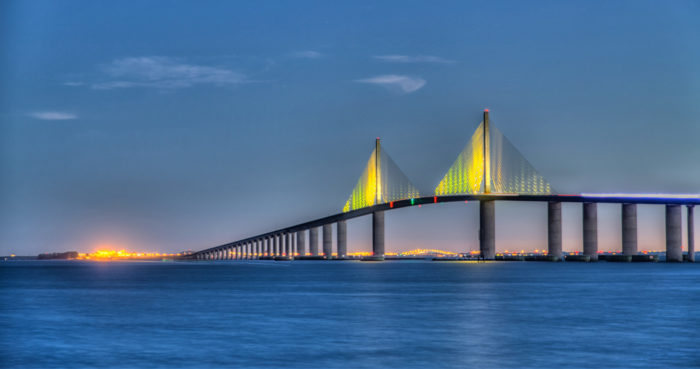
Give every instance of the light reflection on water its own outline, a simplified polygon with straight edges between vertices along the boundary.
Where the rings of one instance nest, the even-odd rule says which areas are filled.
[[[376,368],[539,368],[562,367],[630,368],[637,367],[700,367],[700,313],[700,264],[648,264],[507,262],[503,263],[401,262],[370,263],[354,262],[293,262],[101,263],[56,261],[52,262],[0,262],[0,366],[11,368]]]

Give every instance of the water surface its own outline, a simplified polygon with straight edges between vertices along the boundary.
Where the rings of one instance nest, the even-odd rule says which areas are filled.
[[[13,368],[519,368],[638,368],[700,367],[700,264],[653,264],[508,262],[494,263],[408,262],[365,263],[359,262],[159,262],[103,263],[68,261],[26,262],[0,262],[0,367]]]

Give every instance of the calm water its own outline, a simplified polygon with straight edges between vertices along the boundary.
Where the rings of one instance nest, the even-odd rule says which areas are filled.
[[[517,262],[476,264],[466,263],[408,262],[363,263],[357,262],[105,263],[57,262],[0,262],[0,368],[502,368],[571,368],[700,367],[700,264],[598,264]]]

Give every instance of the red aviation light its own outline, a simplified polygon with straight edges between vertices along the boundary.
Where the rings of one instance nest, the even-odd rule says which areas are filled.
[[[390,208],[393,208],[394,206],[394,202],[392,201],[388,204],[390,204]]]
[[[433,197],[434,203],[437,203],[437,196],[435,196]]]

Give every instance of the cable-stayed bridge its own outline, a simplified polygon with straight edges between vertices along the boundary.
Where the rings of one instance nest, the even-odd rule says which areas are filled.
[[[548,256],[554,261],[562,258],[562,227],[561,202],[582,203],[583,221],[583,256],[594,262],[598,257],[598,238],[597,203],[621,203],[622,235],[622,255],[631,257],[637,254],[637,204],[653,204],[666,205],[666,261],[684,261],[682,249],[682,205],[687,208],[688,261],[694,261],[693,209],[700,201],[700,195],[558,194],[544,177],[538,173],[517,149],[489,120],[489,111],[485,109],[482,121],[431,195],[422,195],[383,148],[378,137],[366,165],[341,212],[322,218],[309,221],[195,252],[190,257],[199,260],[255,259],[332,259],[344,259],[347,255],[347,219],[372,215],[372,256],[366,260],[383,260],[385,254],[384,215],[386,211],[416,205],[475,200],[480,203],[479,232],[480,257],[490,261],[496,257],[495,201],[519,201],[546,202],[548,207]],[[333,226],[335,222],[336,252],[333,252]],[[319,251],[319,227],[322,231],[322,247]]]

